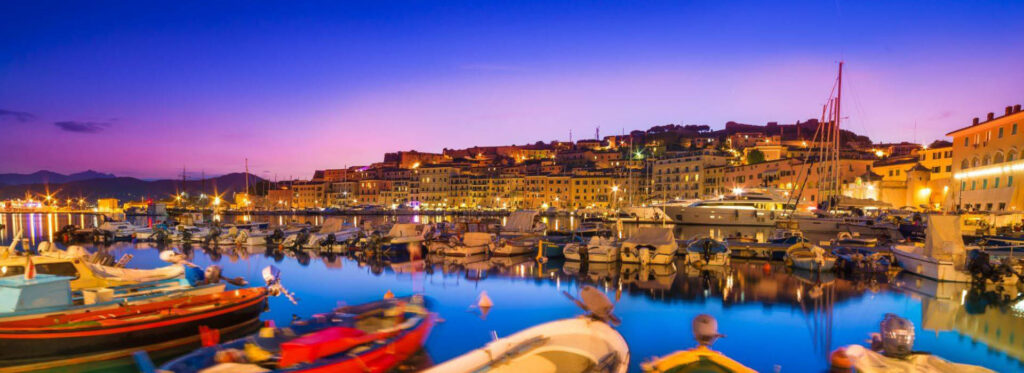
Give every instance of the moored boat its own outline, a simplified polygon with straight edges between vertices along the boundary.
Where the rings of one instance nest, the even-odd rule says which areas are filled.
[[[698,346],[690,349],[678,351],[665,356],[656,358],[641,365],[644,372],[663,372],[684,373],[688,372],[713,373],[754,373],[755,371],[728,357],[721,353],[710,348],[713,343],[724,335],[718,333],[717,322],[711,315],[702,314],[695,317],[692,323],[694,337],[698,342]]]
[[[442,242],[436,243],[441,245],[441,252],[447,256],[471,256],[485,254],[495,247],[495,238],[493,234],[482,232],[466,232],[460,239],[454,236],[446,243]]]
[[[786,256],[785,260],[788,265],[794,268],[811,271],[830,271],[834,268],[836,261],[836,257],[819,246],[804,242],[795,244],[786,250]]]
[[[651,264],[663,265],[672,263],[677,251],[678,246],[675,240],[674,234],[671,228],[659,227],[643,227],[638,229],[636,233],[627,239],[623,241],[620,250],[620,258],[623,263],[639,263],[644,265]]]
[[[162,365],[161,370],[178,373],[195,372],[267,372],[271,371],[292,372],[388,372],[420,349],[438,317],[429,311],[429,303],[421,296],[387,299],[362,305],[341,307],[330,313],[315,315],[309,319],[296,321],[284,328],[264,328],[260,333],[211,347],[205,347]]]
[[[629,350],[626,340],[607,323],[617,324],[617,319],[611,314],[612,304],[603,293],[587,285],[581,292],[581,300],[575,300],[578,305],[590,313],[586,316],[549,322],[532,327],[503,338],[497,339],[480,348],[428,369],[426,373],[517,372],[534,372],[538,373],[553,372],[569,373],[596,372],[626,373],[629,365]]]
[[[603,263],[619,261],[619,244],[612,239],[599,236],[593,236],[585,243],[570,243],[565,246],[562,253],[567,261],[579,261]]]
[[[41,364],[50,367],[123,357],[140,349],[162,349],[178,344],[193,343],[200,326],[216,329],[230,328],[255,321],[266,306],[267,289],[262,288],[248,288],[182,297],[156,297],[148,301],[97,310],[91,308],[67,310],[63,313],[0,319],[0,366],[5,370],[27,369],[24,365]],[[31,315],[32,310],[71,304],[69,278],[49,275],[39,275],[29,280],[20,276],[0,279],[0,288],[4,299],[13,300],[9,312],[27,312]]]
[[[715,240],[709,237],[701,237],[693,240],[689,242],[685,250],[685,257],[688,264],[700,266],[728,266],[730,259],[730,251],[727,245],[723,242]]]

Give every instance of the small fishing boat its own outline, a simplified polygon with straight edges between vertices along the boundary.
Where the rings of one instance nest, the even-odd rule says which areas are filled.
[[[975,279],[1000,285],[1016,284],[1019,280],[1015,273],[1021,273],[1021,266],[1019,262],[1005,261],[993,261],[987,253],[981,250],[967,250],[963,242],[961,230],[960,217],[955,215],[933,215],[927,215],[926,234],[924,246],[908,245],[893,245],[892,251],[897,263],[902,269],[915,274],[940,281],[959,282],[971,282]]]
[[[611,313],[613,305],[601,292],[590,286],[585,286],[581,292],[581,300],[573,299],[588,314],[577,318],[554,321],[532,327],[506,337],[495,340],[480,348],[428,369],[425,373],[517,372],[545,373],[550,372],[568,373],[597,372],[625,373],[629,365],[629,351],[626,340],[608,324],[618,324],[618,319]]]
[[[618,262],[620,257],[619,250],[619,244],[609,237],[596,236],[592,236],[587,243],[570,243],[566,245],[563,251],[566,260],[571,261],[580,261],[600,263]]]
[[[504,236],[500,239],[498,244],[491,250],[491,254],[497,256],[510,256],[530,254],[534,254],[537,250],[542,237],[538,235],[515,235],[513,236]]]
[[[580,237],[553,235],[548,235],[543,237],[542,237],[539,243],[539,255],[546,258],[562,258],[564,253],[563,253],[565,246],[571,243],[578,243],[582,242],[582,238]]]
[[[538,212],[530,210],[513,211],[506,219],[505,223],[500,229],[499,236],[503,237],[529,235],[534,236],[543,234],[547,228],[545,224],[541,223],[538,219]]]
[[[839,348],[831,353],[829,358],[832,371],[853,371],[866,373],[883,372],[918,372],[941,373],[994,373],[994,371],[976,365],[953,363],[933,354],[913,350],[915,338],[914,326],[912,322],[901,317],[891,314],[886,314],[880,325],[880,333],[872,333],[870,349],[860,345],[851,345]]]
[[[685,250],[685,257],[688,264],[699,266],[727,266],[730,261],[730,251],[727,245],[723,242],[715,240],[709,237],[701,237],[690,241]]]
[[[733,360],[721,353],[710,348],[716,340],[725,336],[718,333],[717,320],[711,316],[704,313],[695,317],[692,323],[692,330],[695,338],[698,342],[698,346],[687,350],[678,351],[663,357],[656,358],[641,365],[644,372],[663,372],[684,373],[688,372],[715,373],[754,373],[757,372]]]
[[[620,251],[620,258],[623,263],[639,263],[644,265],[651,264],[663,265],[672,263],[678,248],[672,228],[656,227],[643,227],[638,229],[634,235],[623,241]]]
[[[71,289],[76,290],[88,288],[98,288],[139,283],[143,282],[167,279],[180,278],[184,275],[184,268],[179,265],[174,265],[146,270],[121,268],[90,263],[86,258],[73,257],[69,256],[33,255],[30,260],[36,273],[70,277]],[[24,274],[29,260],[23,256],[11,256],[5,259],[0,259],[0,277],[8,277]]]
[[[178,373],[205,372],[385,372],[391,370],[421,349],[431,329],[437,320],[437,316],[429,311],[429,303],[421,296],[387,299],[361,305],[341,307],[330,313],[315,315],[309,319],[296,321],[283,328],[264,328],[257,334],[218,345],[202,348],[162,365],[159,370]]]
[[[877,238],[865,238],[858,235],[860,234],[855,234],[848,232],[840,232],[835,239],[832,240],[828,243],[833,246],[850,246],[873,247],[877,246],[879,241]]]
[[[798,269],[813,271],[830,271],[834,268],[836,261],[836,257],[819,246],[808,243],[798,243],[787,249],[785,260],[788,266]]]
[[[144,302],[103,309],[98,311],[69,309],[65,312],[34,317],[19,317],[0,320],[0,365],[4,371],[46,368],[125,357],[138,350],[161,349],[195,342],[197,331],[201,326],[213,329],[224,329],[256,321],[266,306],[267,289],[262,288],[242,289],[184,297],[157,297]],[[31,313],[35,310],[72,304],[69,277],[41,274],[29,279],[19,276],[0,279],[0,298],[7,300],[2,311]]]
[[[437,242],[442,246],[440,251],[447,256],[471,256],[485,254],[495,247],[495,235],[484,232],[466,232],[460,240],[457,236],[452,236],[447,243],[441,242]]]

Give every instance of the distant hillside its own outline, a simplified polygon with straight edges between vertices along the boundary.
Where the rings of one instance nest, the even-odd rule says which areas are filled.
[[[83,172],[66,175],[45,170],[42,170],[37,172],[29,174],[18,174],[14,173],[0,174],[0,185],[15,185],[38,184],[59,184],[76,181],[99,179],[106,179],[115,178],[115,175],[102,173],[91,170]]]
[[[111,177],[105,178],[74,181],[59,184],[49,183],[49,191],[59,191],[59,198],[74,197],[84,197],[88,199],[103,198],[117,198],[123,201],[144,199],[142,198],[166,199],[173,195],[181,190],[181,180],[161,180],[149,181],[126,177]],[[206,193],[211,194],[215,191],[225,196],[229,196],[236,192],[242,192],[245,188],[245,173],[233,173],[205,180],[187,180],[185,190],[189,193]],[[16,185],[0,186],[0,199],[17,198],[23,198],[27,190],[37,195],[45,193],[47,185],[43,184],[30,184],[28,185]],[[250,186],[266,181],[250,173],[249,178]]]

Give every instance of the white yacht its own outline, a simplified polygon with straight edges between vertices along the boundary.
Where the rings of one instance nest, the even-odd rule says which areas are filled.
[[[661,206],[670,219],[675,223],[701,225],[731,225],[754,226],[774,226],[777,220],[785,219],[789,215],[790,207],[786,197],[768,191],[738,191],[736,193],[719,198],[703,200],[688,204],[680,204],[672,203]]]

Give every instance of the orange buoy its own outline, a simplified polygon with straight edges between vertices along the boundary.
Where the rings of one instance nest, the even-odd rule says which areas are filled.
[[[392,291],[390,289],[385,293],[384,298],[385,299],[392,299],[395,297]]]
[[[829,357],[830,365],[832,369],[840,369],[845,370],[852,369],[853,365],[845,351],[845,348],[841,347],[835,350],[831,353]]]

